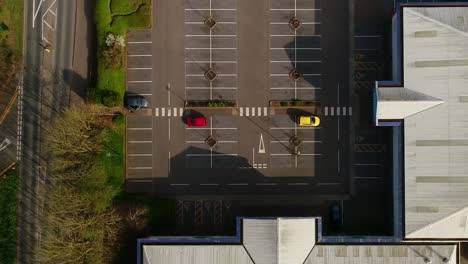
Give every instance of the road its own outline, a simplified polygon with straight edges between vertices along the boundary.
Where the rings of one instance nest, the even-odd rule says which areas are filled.
[[[57,112],[69,103],[70,85],[70,75],[62,73],[72,69],[74,41],[76,6],[76,1],[64,1],[40,0],[32,1],[24,1],[24,58],[23,113],[22,136],[22,149],[19,168],[20,186],[18,216],[18,244],[17,259],[18,263],[36,263],[35,256],[35,251],[40,240],[40,227],[38,223],[38,217],[42,208],[39,187],[47,172],[45,159],[41,150],[44,128],[48,126]],[[53,15],[56,15],[54,24],[48,20],[54,21]],[[47,23],[48,27],[44,27],[44,19]]]

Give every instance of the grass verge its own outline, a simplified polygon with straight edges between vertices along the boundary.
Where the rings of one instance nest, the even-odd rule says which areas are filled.
[[[8,44],[17,56],[22,56],[23,32],[23,1],[13,0],[0,0],[0,25],[5,25],[0,27],[5,29],[0,29],[0,39],[4,38]]]
[[[17,235],[16,231],[17,221],[17,207],[18,199],[17,195],[18,191],[18,180],[16,170],[12,170],[0,178],[0,259],[2,264],[11,264],[15,263],[16,255],[16,247]]]
[[[122,98],[125,92],[125,52],[122,51],[120,55],[122,63],[114,68],[107,67],[103,60],[102,54],[105,48],[105,38],[108,33],[124,36],[129,29],[142,29],[151,27],[151,4],[150,0],[96,0],[95,18],[97,30],[97,41],[98,45],[97,50],[98,57],[97,74],[97,81],[96,86],[91,93],[94,100],[98,103],[102,103],[102,96],[104,91],[109,90],[116,91]]]

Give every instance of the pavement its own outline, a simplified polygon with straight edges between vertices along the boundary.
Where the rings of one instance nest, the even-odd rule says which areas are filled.
[[[127,93],[144,95],[150,103],[150,107],[127,115],[127,157],[126,172],[127,190],[133,192],[143,191],[171,197],[209,195],[239,196],[266,195],[313,194],[319,197],[346,197],[350,192],[351,144],[352,133],[351,118],[354,112],[349,84],[349,63],[351,45],[348,8],[339,1],[317,1],[290,0],[284,1],[210,0],[182,0],[168,1],[156,0],[153,4],[153,28],[148,30],[134,30],[127,34]],[[185,103],[217,99],[235,102],[235,108],[205,108],[189,107]],[[312,114],[321,117],[321,125],[316,128],[298,127],[296,117],[302,113]],[[272,105],[274,101],[292,99],[315,101],[315,106],[283,108]],[[207,118],[208,126],[204,128],[191,128],[186,125],[187,116],[203,115]],[[303,141],[299,147],[290,146],[289,141],[295,135]],[[211,148],[204,142],[210,134],[218,143]],[[295,16],[301,25],[295,30],[289,23]],[[297,70],[302,76],[294,80],[289,74]],[[212,19],[210,29],[206,21]]]
[[[24,17],[24,70],[23,85],[21,90],[22,100],[20,101],[22,108],[19,113],[23,120],[19,124],[19,141],[22,146],[18,156],[19,165],[19,178],[18,239],[17,259],[19,263],[36,263],[35,256],[35,250],[41,239],[41,228],[38,220],[43,209],[43,196],[47,180],[47,158],[41,150],[43,133],[60,111],[70,104],[73,84],[76,77],[73,73],[73,66],[75,46],[75,25],[80,28],[81,24],[74,24],[77,14],[77,1],[34,0],[25,2]],[[77,43],[81,45],[87,39],[78,39]],[[77,57],[78,61],[86,56]],[[86,16],[83,12],[78,16]]]

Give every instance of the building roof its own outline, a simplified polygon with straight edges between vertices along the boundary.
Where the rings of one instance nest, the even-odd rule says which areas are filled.
[[[399,263],[424,264],[424,258],[432,259],[432,264],[456,263],[457,244],[425,245],[421,244],[417,245],[324,245],[316,244],[317,233],[316,235],[317,218],[277,218],[275,219],[243,219],[242,224],[242,237],[237,244],[224,245],[208,244],[205,239],[201,245],[195,245],[195,240],[190,241],[190,245],[186,244],[168,245],[161,241],[157,244],[147,244],[142,246],[144,264],[154,264],[158,263],[173,264],[213,264],[217,263],[230,264],[257,264],[268,263],[309,264],[336,263],[349,264],[353,263],[368,264],[379,263],[384,264]],[[444,258],[448,258],[449,262],[443,262]],[[174,239],[167,242],[174,243]]]
[[[405,232],[407,238],[468,238],[467,220],[468,210],[462,210],[468,206],[468,36],[466,32],[468,17],[468,7],[431,7],[403,7],[402,15],[403,23],[403,66],[404,88],[442,100],[441,104],[410,116],[404,120],[405,164]]]

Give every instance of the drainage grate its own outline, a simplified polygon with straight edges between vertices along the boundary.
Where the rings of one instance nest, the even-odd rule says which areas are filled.
[[[213,17],[210,16],[204,20],[204,24],[210,28],[211,29],[212,29],[216,26],[217,22],[216,21]]]
[[[296,31],[297,30],[301,27],[302,23],[301,22],[298,18],[294,17],[290,20],[289,25],[290,25],[292,29]]]
[[[204,75],[209,81],[211,81],[215,80],[217,76],[216,72],[212,69],[211,68],[207,70]]]
[[[292,69],[289,74],[289,75],[292,80],[296,81],[302,77],[302,73],[301,73],[296,69]]]

